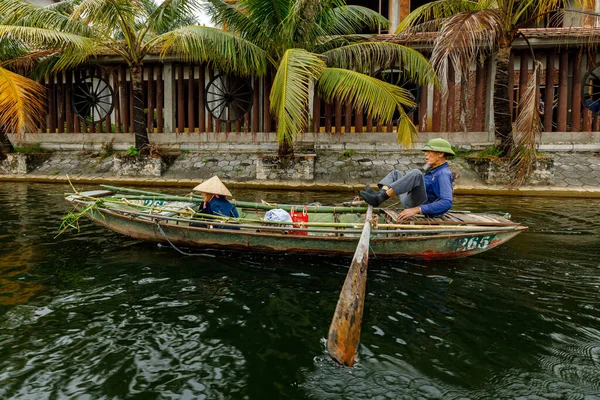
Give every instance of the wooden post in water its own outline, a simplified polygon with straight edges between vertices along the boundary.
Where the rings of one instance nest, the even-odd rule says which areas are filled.
[[[360,335],[365,296],[372,214],[373,207],[369,206],[367,212],[363,230],[350,267],[343,286],[340,295],[328,334],[327,349],[331,358],[341,365],[354,366]]]

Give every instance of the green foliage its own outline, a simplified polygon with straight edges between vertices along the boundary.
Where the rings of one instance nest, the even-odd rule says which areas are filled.
[[[98,208],[99,204],[101,204],[101,199],[100,199],[90,204],[86,207],[80,211],[74,209],[61,218],[61,223],[59,227],[58,232],[55,238],[59,236],[67,230],[70,229],[80,230],[79,219],[84,216],[88,213]],[[103,214],[99,214],[103,216],[104,218]]]
[[[44,152],[41,148],[41,143],[36,143],[32,145],[26,144],[22,146],[14,146],[15,152],[25,154],[39,153]]]
[[[342,155],[338,157],[338,161],[344,161],[350,158],[355,154],[355,150],[353,149],[349,149],[351,150],[345,150]]]
[[[497,147],[493,146],[487,148],[482,151],[478,152],[475,157],[482,158],[497,158],[501,157],[502,153],[502,149],[501,149]]]
[[[455,155],[455,157],[464,157],[468,156],[472,154],[472,151],[469,149],[464,148],[460,147],[456,147],[452,146],[452,150],[454,151]]]
[[[140,155],[140,151],[134,146],[132,146],[122,155],[125,157],[133,157],[138,156]]]

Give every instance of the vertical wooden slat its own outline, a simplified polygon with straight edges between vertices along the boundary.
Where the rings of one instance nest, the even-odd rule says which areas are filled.
[[[554,86],[555,64],[555,60],[556,58],[554,52],[547,53],[546,66],[545,93],[544,99],[545,105],[545,111],[543,121],[544,127],[544,131],[548,132],[552,132],[553,114]]]
[[[198,129],[200,133],[206,132],[206,116],[205,93],[206,88],[205,75],[205,64],[201,64],[199,67],[199,77],[198,84],[199,88],[198,95],[199,104],[198,109]]]
[[[313,103],[313,115],[312,128],[312,132],[317,133],[321,132],[320,131],[320,123],[321,103],[321,99],[317,92],[317,91],[314,92]]]
[[[272,86],[271,76],[271,72],[267,72],[266,76],[264,78],[264,84],[263,107],[263,128],[264,132],[271,132],[272,130],[271,118],[270,109],[270,94]]]
[[[46,112],[46,118],[41,118],[40,120],[40,124],[39,128],[41,133],[46,133],[47,131],[47,120],[48,116],[49,102],[50,92],[46,83],[47,82],[46,77],[41,77],[40,82],[40,84],[44,86],[47,90],[45,92],[47,96],[44,99],[44,108]]]
[[[73,71],[69,70],[65,72],[65,109],[66,131],[68,133],[74,133],[74,123],[72,107],[72,97],[71,95],[73,86],[72,85],[72,72]]]
[[[225,124],[225,132],[227,133],[231,132],[231,126],[232,126],[230,121],[226,121]]]
[[[331,103],[327,102],[325,104],[325,132],[327,133],[331,133],[332,131],[332,124],[333,110],[333,106]]]
[[[577,132],[581,131],[581,110],[582,66],[582,51],[577,51],[574,58],[573,66],[572,89],[571,119],[571,132]]]
[[[210,132],[214,132],[213,118],[212,113],[209,112],[208,114],[207,125],[207,131]],[[208,73],[208,77],[210,83],[214,77],[214,72],[212,68],[209,68]],[[206,90],[206,85],[205,88],[204,90]]]
[[[455,71],[451,63],[448,67],[448,91],[447,102],[446,125],[446,132],[454,132],[455,130],[454,124],[455,118],[455,88],[456,86]]]
[[[244,121],[245,117],[248,113],[245,113],[243,118],[235,121],[235,132],[240,133],[242,130],[242,126],[241,124],[243,119]]]
[[[122,132],[125,133],[129,132],[129,101],[127,79],[126,70],[124,66],[120,66],[120,78],[119,85],[120,89],[121,107],[121,116],[122,120],[123,128]]]
[[[48,78],[49,98],[49,110],[48,129],[50,133],[56,133],[56,95],[55,86],[56,88],[55,81],[55,76],[51,74]]]
[[[474,96],[475,100],[474,103],[473,122],[472,127],[473,131],[478,132],[483,131],[483,125],[484,119],[483,112],[485,104],[484,93],[484,87],[485,83],[484,80],[484,64],[477,63],[476,69],[475,80]]]
[[[121,126],[121,113],[119,95],[119,90],[118,69],[112,69],[111,74],[112,79],[113,95],[113,112],[115,116],[114,121],[115,119],[115,125],[116,127],[115,132],[122,132]]]
[[[111,133],[112,131],[111,110],[105,117],[104,124],[105,122],[105,128],[104,132],[107,133]],[[104,68],[102,70],[102,76],[110,86],[110,74],[108,70]],[[102,99],[107,102],[111,102],[111,99],[107,98]],[[114,108],[114,103],[113,106]]]
[[[155,96],[154,66],[150,65],[147,70],[148,74],[147,86],[148,90],[147,125],[148,133],[150,134],[154,133],[154,114],[156,95]]]
[[[560,54],[559,63],[559,77],[558,100],[558,106],[557,129],[558,132],[565,132],[567,129],[567,118],[568,74],[568,51],[563,49]]]
[[[179,63],[176,65],[176,69],[177,75],[176,74],[177,83],[176,85],[177,89],[177,127],[178,133],[184,133],[185,125],[185,108],[184,85],[183,64]]]
[[[349,102],[347,102],[345,108],[345,117],[344,132],[347,133],[351,132],[352,122],[352,104]]]
[[[63,78],[64,72],[59,72],[56,77],[57,81],[56,86],[57,110],[57,129],[58,133],[64,133],[65,127],[65,108]]]
[[[187,110],[188,116],[188,132],[191,133],[195,132],[195,119],[194,88],[195,84],[194,79],[194,65],[190,63],[189,67],[188,80]]]
[[[251,132],[255,133],[259,131],[260,105],[259,107],[260,99],[260,80],[257,78],[253,78],[253,102],[251,114]]]
[[[583,131],[588,132],[592,132],[592,111],[585,107],[583,109]],[[589,52],[587,58],[587,71],[593,70],[594,63],[596,56],[595,52]]]
[[[135,127],[135,123],[134,119],[135,115],[134,108],[135,103],[134,100],[133,81],[130,76],[130,80],[128,84],[129,92],[129,133],[134,133]]]
[[[514,106],[515,102],[514,93],[514,56],[512,52],[509,57],[507,75],[508,97],[510,110],[509,110],[511,117],[511,122],[514,118]]]
[[[433,101],[432,120],[432,132],[439,132],[441,128],[441,98],[440,94],[439,89],[435,88],[434,91]]]
[[[163,70],[163,66],[164,65],[160,64],[157,69],[156,84],[156,100],[157,122],[157,133],[164,133],[164,122],[163,118],[164,104],[164,89]]]
[[[88,124],[85,119],[80,118],[79,120],[81,121],[81,132],[83,133],[87,133],[88,131]],[[81,81],[86,75],[86,71],[82,70],[79,70],[77,75]]]
[[[337,133],[341,133],[342,119],[342,104],[340,100],[339,99],[335,99],[335,104],[334,102],[335,108],[335,132]]]
[[[418,126],[420,132],[427,132],[427,97],[428,87],[425,85],[421,86],[420,93],[420,100],[418,112],[418,117],[419,121],[417,126]]]
[[[362,108],[358,108],[354,110],[354,116],[355,120],[354,127],[354,132],[359,134],[363,132],[363,123],[364,113]]]
[[[523,51],[520,56],[520,68],[519,81],[518,104],[519,108],[517,113],[515,117],[520,113],[521,100],[526,91],[528,78],[529,65],[529,61],[530,57],[528,51]]]

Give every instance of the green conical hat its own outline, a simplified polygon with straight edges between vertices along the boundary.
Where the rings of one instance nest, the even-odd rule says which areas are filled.
[[[432,151],[441,152],[453,155],[455,154],[451,147],[450,143],[446,140],[441,138],[436,138],[431,140],[420,150],[425,151]]]

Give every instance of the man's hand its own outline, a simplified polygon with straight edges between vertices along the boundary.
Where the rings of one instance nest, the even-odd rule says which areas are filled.
[[[396,220],[397,221],[401,221],[407,218],[411,217],[420,213],[420,208],[418,207],[414,207],[412,208],[404,209],[398,216]]]

